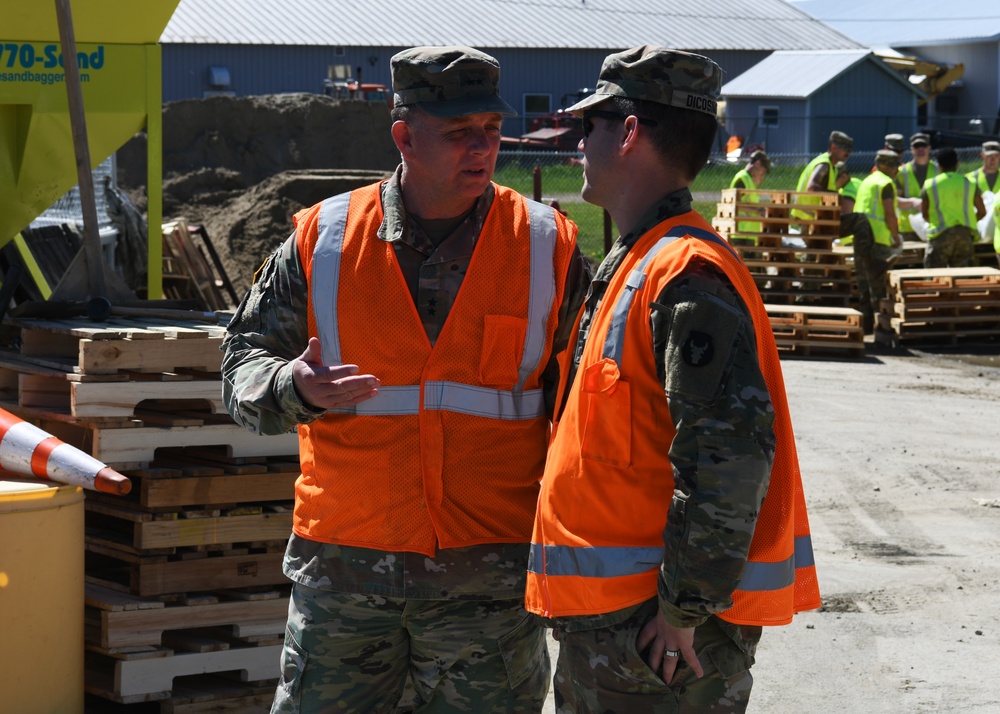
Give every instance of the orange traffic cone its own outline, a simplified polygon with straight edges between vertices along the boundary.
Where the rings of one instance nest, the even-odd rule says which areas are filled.
[[[131,483],[129,479],[86,453],[7,411],[0,407],[0,467],[14,473],[79,486],[88,489],[119,495],[127,494],[131,489]]]

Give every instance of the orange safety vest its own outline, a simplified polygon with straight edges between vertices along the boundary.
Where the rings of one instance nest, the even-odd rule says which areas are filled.
[[[555,211],[498,186],[460,292],[432,349],[397,262],[392,243],[375,238],[383,217],[378,183],[327,200],[295,215],[298,251],[308,283],[308,334],[320,338],[324,364],[356,364],[382,381],[378,396],[353,407],[331,410],[312,423],[299,426],[301,474],[296,483],[293,532],[311,540],[385,550],[406,550],[433,556],[436,549],[488,543],[529,541],[549,427],[540,378],[550,357],[566,275],[575,242],[575,227]]]
[[[819,607],[820,602],[799,467],[776,346],[768,317],[752,278],[741,261],[698,214],[690,212],[662,223],[640,239],[616,272],[595,315],[577,374],[550,445],[532,540],[526,596],[527,610],[546,617],[592,615],[616,611],[655,597],[664,548],[663,534],[674,488],[671,465],[665,447],[676,433],[654,364],[648,304],[695,259],[707,260],[725,272],[747,305],[753,320],[760,362],[775,414],[776,449],[769,485],[752,540],[745,571],[730,608],[717,614],[729,622],[752,625],[787,625],[794,613]]]

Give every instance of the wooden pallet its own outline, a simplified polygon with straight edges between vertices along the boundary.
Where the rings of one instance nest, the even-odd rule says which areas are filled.
[[[798,207],[797,201],[800,197],[807,196],[819,200],[818,206],[809,206],[810,211],[815,208],[826,209],[836,209],[839,213],[839,195],[834,193],[818,192],[779,191],[756,189],[725,189],[721,190],[720,204],[744,204],[748,207],[759,207],[769,204],[777,204],[792,208]],[[758,198],[758,202],[746,200],[752,196]]]
[[[230,637],[248,642],[281,637],[286,623],[288,586],[254,591],[224,591],[186,601],[165,603],[161,600],[139,597],[107,588],[89,581],[85,587],[85,642],[89,649],[110,655],[150,651],[168,644],[170,638],[164,639],[166,633],[208,628],[225,629]]]
[[[223,404],[219,377],[205,378],[204,373],[186,372],[159,372],[153,373],[127,372],[108,375],[84,374],[59,370],[18,359],[9,354],[0,357],[0,399],[17,402],[20,407],[60,413],[77,420],[103,421],[138,420],[148,425],[184,425],[183,419],[199,419],[186,425],[203,424],[214,415],[222,417],[215,423],[232,423]],[[197,417],[190,414],[201,411]]]
[[[295,481],[300,473],[296,456],[239,459],[220,467],[209,465],[215,461],[180,465],[179,457],[163,458],[145,466],[123,470],[133,483],[132,491],[125,496],[111,496],[95,492],[87,494],[88,499],[104,503],[128,505],[152,513],[176,511],[182,507],[195,505],[208,508],[250,503],[283,501],[292,498]]]
[[[863,357],[865,353],[863,337],[862,315],[858,310],[847,308],[794,306],[765,304],[780,355],[803,356],[833,355],[838,356]]]
[[[168,650],[142,655],[123,655],[111,657],[92,652],[87,653],[85,664],[86,671],[85,686],[86,691],[120,703],[131,703],[170,699],[176,678],[209,673],[231,673],[240,681],[258,683],[262,693],[269,687],[272,691],[280,671],[281,644],[223,649],[213,651],[178,653]]]
[[[117,470],[142,469],[155,460],[158,449],[198,447],[220,449],[229,457],[247,457],[254,458],[287,455],[298,452],[298,438],[295,432],[271,436],[257,435],[234,423],[206,423],[202,425],[167,426],[145,426],[136,421],[107,423],[75,422],[65,420],[62,414],[24,408],[12,403],[0,402],[0,406],[92,456]]]
[[[291,532],[292,524],[292,502],[262,503],[223,509],[212,509],[185,507],[178,511],[156,513],[90,499],[86,504],[86,541],[139,554],[152,551],[173,553],[179,548],[217,549],[242,543],[266,544],[271,542],[284,544]]]
[[[905,270],[890,270],[887,275],[890,288],[904,294],[927,291],[956,292],[971,289],[984,289],[991,290],[1000,286],[1000,269],[987,267],[967,267],[965,268],[915,269]]]
[[[877,323],[879,329],[895,342],[943,342],[951,344],[969,340],[994,339],[1000,332],[1000,270],[989,267],[893,270],[888,272],[889,296],[881,302]]]
[[[114,589],[118,589],[143,597],[224,589],[279,585],[288,582],[281,569],[284,546],[274,546],[267,548],[235,548],[231,551],[192,551],[168,555],[140,555],[89,541],[86,545],[85,569],[92,581]]]

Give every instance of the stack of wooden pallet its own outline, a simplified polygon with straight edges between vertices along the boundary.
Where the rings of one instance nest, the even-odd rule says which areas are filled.
[[[298,473],[296,434],[257,437],[233,422],[221,405],[221,320],[183,322],[113,317],[107,321],[8,319],[4,330],[15,333],[19,347],[0,352],[0,398],[4,407],[131,477],[134,490],[125,498],[87,492],[85,525],[87,692],[123,704],[161,700],[161,712],[267,711],[278,673],[278,660],[287,608],[287,583],[279,566],[290,529],[294,481]]]
[[[877,326],[877,340],[889,342],[928,342],[953,344],[963,340],[993,338],[1000,334],[1000,270],[988,267],[892,270],[888,272],[889,296],[881,303]]]
[[[839,237],[840,217],[839,196],[834,194],[744,189],[724,189],[712,226],[724,237],[732,242],[750,270],[765,303],[847,307],[851,298],[852,270],[846,253],[834,249],[834,241]],[[740,228],[748,222],[759,224],[761,230],[750,233]],[[820,203],[801,207],[797,202],[806,196]],[[810,218],[792,216],[792,209],[808,210]],[[733,238],[751,238],[757,244],[751,245]]]
[[[816,306],[795,306],[766,304],[765,306],[780,355],[803,356],[863,357],[865,353],[862,313],[854,309]]]

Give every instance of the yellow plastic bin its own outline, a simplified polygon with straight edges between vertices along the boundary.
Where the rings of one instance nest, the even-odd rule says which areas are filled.
[[[80,487],[51,485],[44,482],[18,479],[0,471],[0,693],[0,710],[13,713],[49,714],[82,714],[84,710],[84,494]]]

